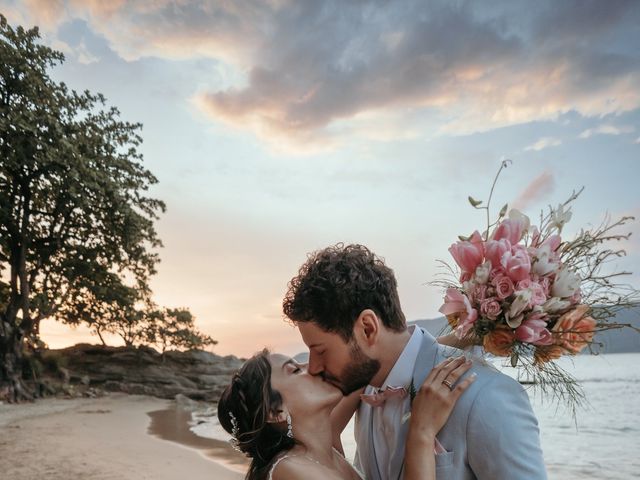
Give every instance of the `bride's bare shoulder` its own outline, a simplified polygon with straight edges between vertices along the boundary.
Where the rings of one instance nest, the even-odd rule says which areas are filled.
[[[270,480],[290,480],[294,479],[315,480],[344,480],[338,473],[330,470],[303,456],[292,456],[283,457],[277,461],[271,471]]]

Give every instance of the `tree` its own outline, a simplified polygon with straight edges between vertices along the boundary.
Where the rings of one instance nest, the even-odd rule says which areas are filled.
[[[145,329],[147,335],[146,339],[149,343],[157,345],[160,348],[163,355],[167,349],[171,347],[188,350],[195,349],[202,349],[207,346],[217,345],[217,341],[206,335],[198,331],[194,324],[195,319],[188,309],[180,308],[173,309],[167,308],[152,311],[147,317],[148,325]]]
[[[65,84],[53,81],[46,71],[65,60],[63,54],[39,44],[39,29],[12,28],[0,14],[0,191],[0,307],[0,390],[10,400],[30,398],[32,393],[21,377],[23,349],[37,341],[40,321],[52,317],[71,323],[92,322],[94,313],[130,303],[131,290],[148,292],[148,277],[154,273],[158,257],[154,249],[161,246],[153,222],[165,208],[163,202],[146,196],[148,188],[158,180],[142,166],[140,125],[122,121],[116,107],[107,108],[103,95],[70,90]]]

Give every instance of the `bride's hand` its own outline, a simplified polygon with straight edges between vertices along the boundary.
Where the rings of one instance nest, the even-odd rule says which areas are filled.
[[[471,361],[466,361],[465,357],[458,357],[454,359],[448,359],[433,368],[418,391],[412,403],[409,436],[413,441],[433,442],[437,434],[446,422],[458,399],[475,379],[475,375],[473,374],[458,382],[460,378],[472,365]],[[453,388],[448,387],[445,382],[449,383]]]

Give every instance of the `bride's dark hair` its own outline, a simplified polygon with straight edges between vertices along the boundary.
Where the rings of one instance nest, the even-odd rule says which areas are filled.
[[[276,416],[282,404],[282,398],[279,392],[271,388],[271,365],[268,358],[269,351],[265,349],[252,357],[233,375],[231,382],[225,389],[220,398],[217,411],[219,422],[226,431],[235,436],[238,448],[252,460],[245,479],[250,480],[262,480],[267,478],[272,462],[278,453],[291,449],[295,444],[295,440],[286,436],[286,431],[274,424],[267,422],[270,414]],[[237,421],[237,430],[235,433],[232,417]]]

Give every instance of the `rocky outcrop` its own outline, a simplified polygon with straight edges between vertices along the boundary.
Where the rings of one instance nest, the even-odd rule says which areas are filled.
[[[235,356],[220,356],[204,351],[169,351],[162,354],[149,347],[130,348],[80,344],[65,349],[48,351],[43,354],[43,358],[50,367],[50,372],[56,372],[61,385],[56,385],[51,376],[46,383],[50,391],[63,391],[67,395],[96,395],[104,391],[115,391],[133,394],[144,394],[161,398],[172,399],[181,394],[191,399],[209,402],[217,401],[224,388],[230,380],[231,376],[243,362]]]

